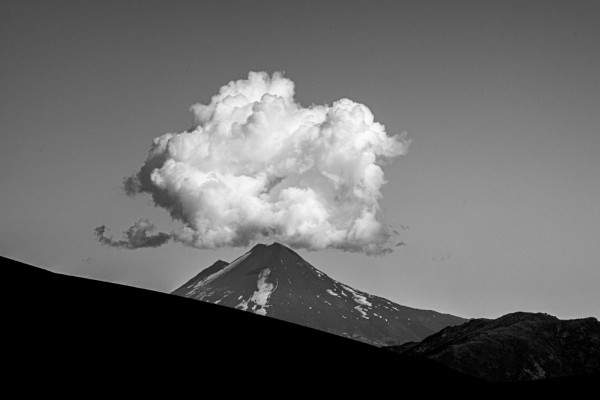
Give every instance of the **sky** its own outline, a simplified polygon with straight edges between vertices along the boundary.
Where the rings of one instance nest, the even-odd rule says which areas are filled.
[[[333,249],[317,251],[297,250],[303,258],[338,281],[407,306],[449,313],[468,318],[494,318],[513,311],[543,312],[563,318],[600,317],[600,26],[599,1],[239,1],[5,1],[0,2],[0,152],[0,187],[0,255],[62,273],[169,292],[218,259],[231,261],[252,247],[199,249],[173,241],[161,247],[131,250],[104,246],[94,237],[94,228],[104,224],[116,238],[142,217],[167,232],[182,226],[164,209],[155,207],[148,195],[126,196],[122,189],[123,178],[136,173],[144,163],[153,139],[167,132],[181,132],[193,125],[192,104],[207,103],[227,82],[247,78],[250,71],[281,72],[295,84],[295,100],[305,108],[313,104],[330,105],[344,97],[367,106],[391,136],[405,132],[410,144],[407,152],[383,166],[386,184],[381,187],[383,220],[397,229],[405,245],[379,256]]]

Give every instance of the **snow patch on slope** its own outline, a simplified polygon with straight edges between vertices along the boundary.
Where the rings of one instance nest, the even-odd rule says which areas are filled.
[[[342,285],[345,289],[352,293],[352,295],[354,299],[359,305],[355,307],[354,308],[361,313],[362,317],[366,319],[369,319],[366,312],[367,310],[363,309],[362,306],[370,307],[374,306],[367,300],[366,296],[364,296],[359,293],[353,289],[345,285]]]
[[[224,295],[218,300],[213,303],[218,304],[227,297],[231,294],[234,293],[233,291],[229,290],[227,291],[226,291]]]
[[[367,301],[366,297],[361,295],[357,293],[353,293],[355,301],[360,304],[366,306],[372,307],[372,303],[371,303],[368,301]]]
[[[276,288],[276,286],[272,283],[268,283],[267,279],[271,271],[269,268],[265,268],[260,272],[257,283],[258,290],[254,292],[252,296],[247,300],[241,302],[235,307],[247,311],[250,303],[254,303],[252,311],[260,315],[267,315],[266,309],[268,306],[268,300]]]
[[[369,318],[365,310],[364,310],[359,306],[358,306],[354,307],[354,308],[361,313],[363,318],[368,319],[369,319]]]

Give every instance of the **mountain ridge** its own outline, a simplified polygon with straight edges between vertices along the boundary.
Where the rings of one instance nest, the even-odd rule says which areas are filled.
[[[467,321],[463,318],[430,310],[424,310],[401,305],[379,296],[375,296],[337,281],[304,260],[298,253],[279,243],[269,245],[259,244],[228,264],[216,263],[202,271],[175,290],[171,294],[218,304],[280,319],[380,346],[392,345],[421,339],[449,325],[454,325]]]
[[[417,343],[413,342],[387,348],[402,354],[436,360],[456,370],[483,379],[493,381],[515,381],[543,379],[600,373],[600,322],[593,317],[562,320],[549,314],[524,312],[520,311],[504,315],[496,319],[473,319],[461,325],[445,328]]]
[[[266,390],[280,386],[300,395],[314,395],[318,381],[318,393],[353,396],[365,391],[372,395],[389,395],[389,391],[408,390],[443,396],[455,395],[468,398],[490,393],[510,396],[563,394],[582,397],[597,389],[598,375],[583,375],[523,382],[490,382],[455,371],[437,361],[405,355],[283,321],[147,289],[62,274],[1,257],[5,283],[2,295],[6,305],[3,317],[5,343],[10,346],[3,359],[7,368],[4,376],[5,389],[15,389],[21,394],[73,393],[80,397],[82,388],[113,395],[117,390],[121,393],[173,394],[179,389],[192,392],[205,387],[216,384],[228,394],[248,395],[248,388]]]
[[[481,384],[482,382],[451,370],[436,362],[415,360],[363,343],[283,321],[151,290],[57,273],[2,257],[4,279],[15,284],[6,285],[2,292],[6,306],[3,316],[5,342],[12,350],[4,353],[3,362],[9,367],[4,375],[5,389],[12,387],[24,394],[42,390],[46,394],[53,392],[81,394],[83,389],[109,393],[126,390],[136,394],[164,390],[172,395],[174,390],[183,387],[194,391],[199,379],[200,386],[218,383],[226,393],[248,394],[248,388],[262,387],[263,384],[288,386],[297,394],[314,394],[313,381],[319,380],[319,392],[351,395],[358,388],[348,384],[348,374],[360,376],[371,392],[384,392],[384,383],[401,376],[414,382],[425,379],[435,379],[450,389]]]

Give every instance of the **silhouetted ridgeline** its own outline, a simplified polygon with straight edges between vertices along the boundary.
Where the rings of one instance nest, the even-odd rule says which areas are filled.
[[[409,343],[388,348],[400,353],[439,361],[454,369],[476,377],[492,381],[512,381],[545,379],[596,373],[600,373],[600,322],[594,318],[564,320],[542,313],[515,312],[496,319],[475,319],[461,325],[446,328],[418,343]]]
[[[32,392],[74,394],[84,397],[105,393],[117,396],[125,391],[138,395],[142,393],[167,393],[172,397],[179,395],[202,395],[215,390],[223,396],[280,394],[282,398],[291,395],[354,394],[367,392],[374,397],[388,392],[409,394],[415,388],[422,394],[482,393],[479,390],[512,391],[567,389],[573,391],[592,387],[590,379],[564,380],[534,385],[495,385],[458,373],[434,361],[409,357],[356,341],[278,320],[204,302],[126,286],[57,274],[3,258],[4,313],[3,317],[5,353],[3,357],[5,390],[16,389],[21,396]]]

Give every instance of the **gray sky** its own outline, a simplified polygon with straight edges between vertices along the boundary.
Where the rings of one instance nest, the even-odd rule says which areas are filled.
[[[150,219],[162,232],[179,227],[164,210],[153,207],[148,197],[127,198],[120,189],[122,179],[140,169],[154,136],[186,129],[193,123],[189,105],[206,102],[228,81],[245,78],[249,71],[282,71],[296,83],[296,98],[302,105],[329,104],[343,96],[367,105],[390,134],[406,131],[412,142],[409,152],[386,167],[383,205],[387,221],[397,228],[407,245],[382,258],[338,251],[298,252],[308,261],[341,282],[408,306],[432,309],[467,317],[495,317],[518,310],[546,312],[564,318],[600,316],[600,29],[600,3],[596,1],[407,2],[309,1],[286,2],[178,1],[35,1],[0,2],[0,107],[1,151],[0,254],[56,271],[169,292],[217,259],[232,260],[247,249],[198,250],[174,243],[155,249],[124,250],[101,246],[93,237],[93,228],[104,223],[116,237],[141,217]]]

